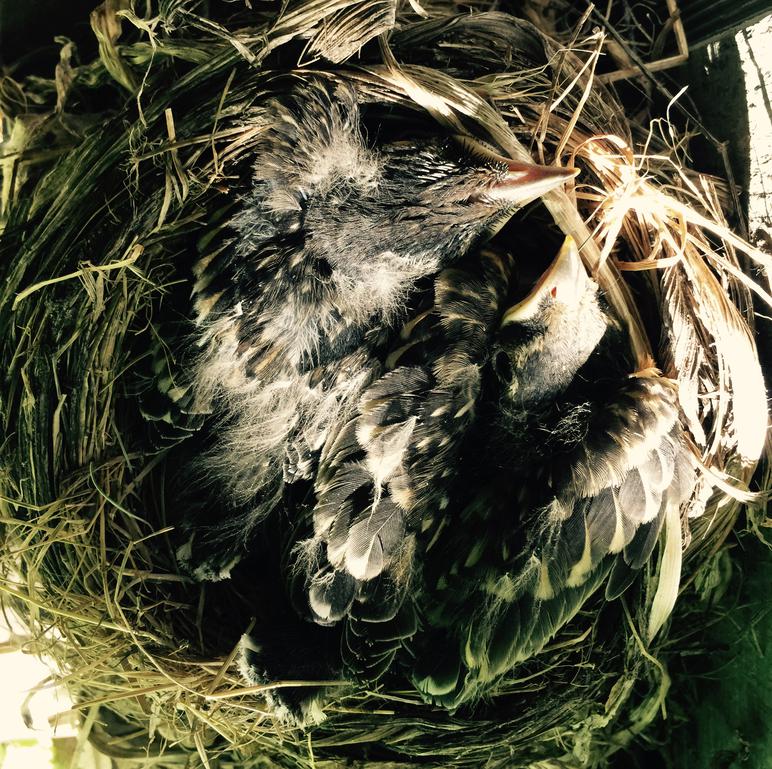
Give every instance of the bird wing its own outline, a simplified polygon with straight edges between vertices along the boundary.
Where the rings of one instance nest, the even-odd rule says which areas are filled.
[[[627,589],[653,553],[667,518],[674,515],[680,537],[680,509],[693,491],[696,473],[682,433],[674,384],[650,369],[625,379],[612,396],[589,404],[576,404],[552,424],[550,455],[542,474],[549,493],[542,504],[522,513],[513,512],[511,522],[513,556],[493,556],[494,546],[452,569],[456,574],[446,588],[446,594],[463,596],[445,613],[460,630],[444,654],[436,648],[430,653],[419,654],[412,680],[430,700],[451,707],[481,695],[516,664],[538,653],[557,631],[576,614],[590,595],[605,582],[606,599],[614,599]],[[674,579],[677,586],[680,570],[660,576],[660,582],[670,582],[660,591],[660,603],[667,603]],[[672,606],[659,607],[660,623]],[[485,540],[484,523],[481,517],[479,538]],[[495,550],[506,550],[506,543],[497,542]],[[476,535],[469,531],[466,538],[473,543]]]
[[[481,379],[480,372],[506,296],[512,261],[508,255],[486,250],[467,261],[463,268],[444,270],[435,281],[433,304],[406,323],[399,339],[385,359],[390,370],[370,386],[361,397],[357,413],[324,445],[316,483],[317,502],[313,512],[314,536],[300,548],[305,558],[310,609],[317,622],[332,623],[348,617],[346,636],[351,664],[356,664],[360,674],[373,675],[387,668],[397,641],[416,631],[414,609],[404,601],[411,576],[417,533],[430,525],[431,515],[440,514],[448,503],[450,477],[469,425],[473,422]],[[368,638],[368,653],[361,651],[361,638]]]
[[[149,367],[139,387],[138,403],[141,414],[148,424],[148,441],[154,451],[163,451],[169,449],[195,434],[201,429],[210,410],[207,405],[197,402],[189,376],[178,354],[174,352],[182,347],[178,340],[185,335],[180,323],[167,322],[156,329],[152,348],[149,352]]]
[[[213,409],[210,396],[203,397],[195,382],[198,353],[193,344],[193,324],[189,309],[191,285],[191,279],[195,279],[192,291],[195,302],[195,314],[199,325],[221,294],[213,275],[217,272],[213,266],[226,257],[233,236],[227,226],[228,217],[233,214],[234,205],[231,201],[210,214],[207,229],[191,245],[195,258],[192,264],[187,266],[188,273],[182,270],[182,278],[176,277],[164,291],[163,301],[156,310],[153,320],[153,342],[147,358],[149,365],[144,372],[138,387],[138,402],[140,410],[149,427],[148,440],[153,449],[160,451],[169,449],[198,432]],[[206,273],[205,265],[213,270],[213,274]]]

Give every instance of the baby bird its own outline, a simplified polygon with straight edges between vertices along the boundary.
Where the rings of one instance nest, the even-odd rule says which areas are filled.
[[[514,665],[538,652],[603,583],[609,600],[623,593],[652,554],[666,517],[676,515],[693,490],[695,474],[681,430],[674,384],[651,369],[635,371],[621,325],[605,309],[596,284],[586,274],[573,241],[568,239],[554,262],[525,299],[506,310],[512,267],[510,256],[489,249],[439,273],[431,303],[403,326],[401,337],[383,361],[387,372],[364,390],[354,415],[333,431],[323,447],[316,476],[312,534],[295,548],[296,559],[288,574],[305,573],[306,613],[317,624],[342,626],[340,674],[373,682],[404,668],[425,699],[452,709],[485,695]],[[264,681],[259,657],[246,646],[244,670]]]
[[[350,416],[363,389],[382,372],[382,364],[371,352],[394,332],[419,282],[453,263],[494,233],[521,205],[573,177],[574,171],[512,162],[470,141],[434,137],[369,146],[364,138],[355,89],[310,78],[287,94],[268,101],[252,119],[260,135],[246,195],[196,264],[194,296],[199,353],[192,385],[186,392],[186,406],[191,413],[213,412],[218,420],[218,442],[202,461],[223,502],[223,514],[208,526],[188,522],[195,539],[182,548],[179,555],[201,579],[226,577],[253,528],[280,502],[286,484],[313,477],[316,459],[332,426]]]
[[[451,708],[485,695],[512,666],[538,653],[595,590],[604,585],[607,601],[622,595],[652,555],[667,517],[681,530],[680,511],[694,490],[696,474],[680,423],[676,386],[653,368],[636,371],[622,327],[604,306],[596,284],[587,276],[573,241],[568,238],[557,258],[526,298],[504,312],[491,351],[491,400],[480,409],[481,431],[469,443],[482,459],[471,472],[481,491],[467,496],[452,526],[447,522],[432,544],[442,561],[425,557],[422,588],[426,630],[413,649],[418,658],[412,675],[415,685],[428,699]],[[653,612],[648,635],[655,635],[671,608],[676,593],[666,584]],[[660,577],[677,585],[679,572]]]

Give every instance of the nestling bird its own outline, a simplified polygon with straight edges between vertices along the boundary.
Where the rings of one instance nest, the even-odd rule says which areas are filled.
[[[253,681],[354,677],[373,682],[401,670],[428,700],[452,708],[486,695],[502,674],[541,648],[603,582],[610,599],[626,589],[654,549],[665,517],[678,513],[694,482],[682,436],[674,386],[652,369],[635,371],[622,326],[609,314],[570,240],[527,298],[511,307],[513,258],[505,251],[480,247],[522,204],[574,176],[570,170],[515,164],[471,140],[435,137],[367,144],[354,89],[309,80],[252,116],[261,134],[246,194],[205,245],[194,290],[199,354],[193,380],[185,396],[194,414],[212,410],[218,439],[203,459],[217,494],[208,523],[191,517],[180,557],[200,579],[223,579],[260,530],[262,551],[268,550],[272,521],[283,521],[273,579],[286,585],[276,619],[242,641],[242,670]],[[289,717],[308,720],[319,692],[280,690],[272,701]]]
[[[340,661],[333,673],[375,682],[395,670],[404,670],[428,701],[452,708],[486,695],[504,673],[539,650],[603,583],[609,600],[622,593],[652,555],[666,516],[677,516],[694,485],[694,472],[679,422],[675,387],[653,369],[635,371],[621,326],[604,307],[596,285],[586,274],[571,239],[526,299],[507,309],[513,259],[497,251],[485,251],[439,273],[430,303],[408,321],[383,361],[387,372],[364,390],[354,416],[333,430],[322,451],[314,486],[313,533],[296,548],[296,562],[286,573],[294,583],[301,571],[309,619],[342,628]],[[258,681],[270,675],[248,638],[244,647],[244,670]],[[298,705],[306,716],[309,700]]]
[[[206,525],[192,521],[193,539],[181,549],[181,557],[200,578],[223,578],[237,559],[255,525],[280,504],[286,484],[314,477],[316,459],[332,426],[348,419],[362,390],[382,372],[382,362],[372,353],[402,320],[420,282],[455,261],[490,236],[523,204],[573,177],[574,171],[512,162],[467,139],[428,137],[370,145],[365,141],[355,89],[309,78],[289,93],[269,101],[250,118],[260,135],[247,191],[217,237],[210,238],[196,268],[194,293],[199,354],[192,385],[185,393],[194,414],[213,410],[220,426],[218,443],[203,462],[230,513],[216,516]]]

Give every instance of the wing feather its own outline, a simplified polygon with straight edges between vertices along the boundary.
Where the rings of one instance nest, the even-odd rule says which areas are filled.
[[[469,426],[474,422],[481,385],[480,371],[505,300],[512,263],[510,256],[486,250],[469,261],[467,269],[445,270],[434,283],[434,306],[407,323],[398,341],[396,354],[387,355],[387,361],[399,366],[372,382],[362,394],[355,414],[332,435],[321,449],[316,486],[317,502],[313,512],[314,538],[303,550],[322,554],[320,560],[307,559],[309,599],[314,620],[324,623],[346,618],[344,653],[348,665],[368,678],[383,671],[394,655],[379,651],[372,642],[383,633],[371,630],[375,624],[393,624],[405,612],[414,611],[405,601],[417,536],[427,515],[442,517],[450,482],[446,470],[455,464]],[[386,634],[390,649],[395,650],[418,627],[414,615]],[[353,600],[349,601],[350,582],[336,575],[343,571],[354,583]]]
[[[493,680],[518,662],[536,654],[581,607],[591,593],[604,584],[608,599],[621,595],[633,582],[642,567],[650,561],[663,532],[667,529],[661,560],[659,584],[650,614],[649,638],[657,632],[671,611],[680,576],[680,515],[694,487],[695,470],[680,426],[673,385],[652,371],[625,381],[616,400],[610,399],[604,409],[583,409],[588,421],[578,433],[592,437],[555,454],[557,466],[551,468],[553,501],[531,514],[526,542],[533,555],[512,582],[520,588],[492,594],[482,600],[469,626],[469,634],[461,651],[468,672],[454,690],[433,698],[445,704],[465,701],[488,687]],[[438,688],[424,681],[426,692]]]

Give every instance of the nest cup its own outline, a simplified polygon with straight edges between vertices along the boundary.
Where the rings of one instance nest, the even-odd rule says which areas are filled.
[[[658,716],[669,686],[664,632],[648,647],[643,636],[657,581],[656,558],[623,602],[590,601],[540,655],[510,671],[490,700],[453,715],[425,704],[410,687],[369,690],[343,685],[319,724],[305,732],[273,721],[264,692],[287,682],[246,687],[234,660],[256,596],[245,586],[193,583],[178,571],[169,534],[180,514],[165,489],[175,465],[174,451],[149,451],[136,396],[164,307],[177,292],[190,290],[186,270],[216,228],[230,182],[246,166],[258,136],[248,111],[266,95],[310,75],[353,84],[362,102],[389,106],[457,133],[472,133],[508,155],[581,168],[574,188],[547,194],[543,204],[554,229],[573,236],[615,311],[627,324],[641,367],[653,362],[679,383],[683,419],[705,472],[692,506],[696,515],[685,562],[684,590],[693,594],[676,606],[676,621],[699,609],[694,588],[734,525],[764,443],[766,395],[753,339],[753,293],[769,302],[768,287],[748,276],[753,263],[769,267],[769,259],[732,234],[723,218],[720,186],[683,168],[667,136],[629,123],[612,92],[593,80],[601,42],[593,37],[569,47],[551,40],[528,23],[484,9],[460,16],[438,3],[425,21],[417,4],[320,2],[288,5],[280,15],[244,9],[224,19],[196,15],[197,3],[161,2],[142,18],[126,2],[105,3],[91,14],[100,58],[76,64],[71,44],[66,44],[54,78],[4,82],[0,261],[3,382],[0,410],[5,430],[0,471],[3,543],[0,576],[1,599],[29,628],[29,649],[52,660],[93,743],[108,756],[162,766],[199,761],[205,766],[317,766],[555,767],[597,765],[626,745]]]

